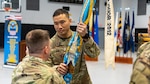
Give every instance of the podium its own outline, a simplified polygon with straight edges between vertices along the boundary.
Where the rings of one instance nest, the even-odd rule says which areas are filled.
[[[88,55],[85,55],[85,60],[88,61],[98,61],[98,57],[92,58],[88,57]]]
[[[133,58],[131,57],[119,57],[115,56],[115,62],[118,63],[123,63],[132,64],[133,62]]]
[[[25,40],[23,40],[19,42],[19,62],[22,61],[23,57],[24,58],[26,54],[26,45]]]

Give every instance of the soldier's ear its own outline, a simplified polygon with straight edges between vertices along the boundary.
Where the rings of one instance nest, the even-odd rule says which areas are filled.
[[[29,56],[29,49],[26,45],[26,52],[25,50],[27,56],[28,54]]]
[[[50,51],[48,46],[45,46],[44,49],[44,53],[46,54],[50,53],[48,52]]]
[[[69,18],[69,22],[72,23],[72,20],[73,19]]]

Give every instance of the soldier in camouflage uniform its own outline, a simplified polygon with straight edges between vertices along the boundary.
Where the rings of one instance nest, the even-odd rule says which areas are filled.
[[[70,20],[69,15],[67,11],[63,9],[57,9],[54,13],[53,15],[54,27],[56,31],[56,33],[51,39],[52,46],[51,47],[51,54],[50,59],[51,59],[53,64],[55,65],[60,65],[58,64],[63,63],[64,54],[66,53],[66,49],[71,38],[74,33],[70,28],[71,22],[71,18]],[[69,69],[67,70],[73,74],[73,78],[71,82],[71,84],[92,84],[91,79],[90,79],[85,60],[85,54],[86,54],[90,57],[94,57],[92,58],[99,56],[100,52],[100,50],[98,46],[94,41],[92,38],[93,37],[88,36],[87,31],[87,24],[86,26],[85,24],[81,22],[77,24],[77,28],[76,30],[82,38],[80,39],[83,40],[83,45],[81,47],[81,52],[80,50],[81,55],[80,55],[76,64],[74,68],[71,63],[68,65]],[[65,74],[66,73],[62,71],[64,70],[59,67],[61,66],[59,66],[56,68],[61,74]]]
[[[144,43],[143,36],[141,33],[138,37],[138,45],[137,49]]]
[[[150,84],[150,42],[145,42],[147,43],[142,44],[139,48],[137,52],[137,58],[135,62],[134,62],[132,75],[131,76],[130,84]],[[149,36],[150,34],[150,18],[149,16],[148,31]]]
[[[50,50],[49,33],[45,30],[37,29],[29,32],[26,36],[26,43],[28,51],[29,54],[20,62],[14,70],[12,76],[12,83],[10,84],[66,84],[61,74],[53,68],[48,66],[46,61],[48,58],[50,54]]]

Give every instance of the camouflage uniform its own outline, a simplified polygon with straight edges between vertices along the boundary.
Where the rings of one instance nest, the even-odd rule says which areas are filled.
[[[135,62],[134,62],[132,75],[131,76],[130,84],[150,84],[150,42],[145,42],[147,43],[142,44],[138,50],[137,53],[137,58]]]
[[[85,61],[84,53],[85,53],[89,56],[92,57],[96,57],[100,54],[100,50],[99,48],[93,40],[92,38],[89,38],[87,42],[83,42],[83,44],[81,50],[81,56],[79,56],[76,66],[74,67],[73,78],[71,82],[71,84],[92,84],[92,83],[90,79],[89,74],[87,70],[87,67]],[[63,58],[66,51],[66,49],[71,38],[72,37],[66,38],[60,38],[56,33],[51,39],[51,57],[50,55],[53,64],[56,65],[60,65],[58,64],[63,63]],[[72,36],[73,34],[75,32],[72,32]]]
[[[10,84],[65,84],[65,81],[64,81],[62,76],[55,70],[52,68],[46,65],[46,62],[39,58],[32,56],[26,56],[23,60],[23,61],[18,64],[18,65],[14,70],[12,76],[12,83]]]
[[[141,33],[138,37],[138,48],[144,43],[143,36]]]

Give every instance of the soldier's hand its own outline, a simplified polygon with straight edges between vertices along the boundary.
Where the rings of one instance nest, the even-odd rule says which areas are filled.
[[[58,64],[58,67],[56,69],[59,73],[63,75],[67,73],[68,69],[68,66],[66,64],[62,63],[61,62],[59,66]]]
[[[77,29],[76,30],[81,36],[81,37],[85,36],[88,32],[87,27],[87,25],[81,22],[77,24]]]

